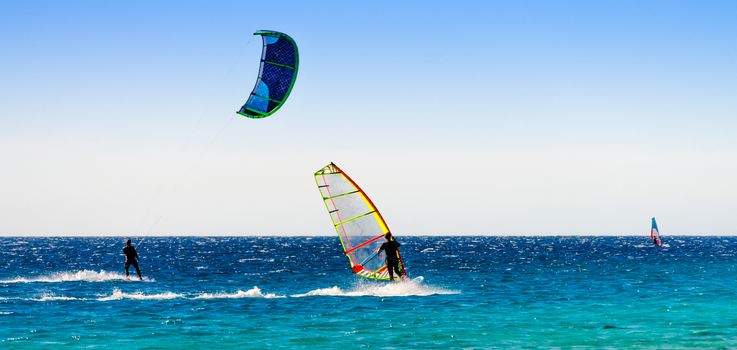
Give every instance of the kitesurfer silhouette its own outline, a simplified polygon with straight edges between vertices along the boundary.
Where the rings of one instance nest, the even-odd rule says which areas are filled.
[[[125,264],[125,274],[127,279],[129,276],[129,268],[132,263],[137,273],[140,280],[142,280],[141,273],[138,264],[138,256],[137,252],[131,243],[130,238],[126,242],[126,246],[122,249],[126,257]]]

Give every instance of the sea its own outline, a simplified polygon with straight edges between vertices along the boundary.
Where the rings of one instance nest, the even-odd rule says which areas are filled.
[[[523,237],[485,236],[397,236],[410,279],[402,282],[372,282],[353,275],[336,236],[298,237],[132,237],[141,257],[142,280],[124,278],[122,249],[126,237],[0,237],[0,349],[82,348],[91,349],[422,349],[593,348],[737,348],[737,237],[664,237],[660,248],[650,243],[648,237],[557,236]]]

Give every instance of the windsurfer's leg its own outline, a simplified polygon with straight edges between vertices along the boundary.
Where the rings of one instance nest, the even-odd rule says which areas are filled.
[[[397,268],[398,263],[397,261],[393,261],[389,260],[391,261],[387,261],[387,267],[389,272],[390,278],[390,280],[394,280],[394,272],[397,271],[398,271],[398,266]],[[397,276],[400,276],[398,273]]]
[[[395,262],[392,266],[393,269],[396,275],[401,278],[401,274],[398,267],[398,262]]]
[[[125,274],[126,278],[129,277],[129,272],[130,262],[128,261],[126,261],[124,266],[125,270]]]

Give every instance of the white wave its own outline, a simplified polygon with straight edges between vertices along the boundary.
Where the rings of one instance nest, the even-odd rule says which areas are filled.
[[[0,315],[10,315],[14,314],[14,312],[0,312]]]
[[[98,298],[97,300],[102,301],[110,301],[127,299],[142,300],[163,300],[174,299],[184,297],[183,295],[178,293],[168,292],[156,294],[144,294],[140,292],[132,293],[123,293],[120,289],[115,288],[110,296]]]
[[[318,296],[343,296],[347,293],[336,286],[332,286],[334,287],[317,289],[301,294],[295,294],[291,297],[295,297]]]
[[[11,338],[7,338],[3,341],[11,342],[16,341],[22,341],[29,340],[29,337],[9,337]]]
[[[350,290],[343,290],[336,286],[313,290],[303,294],[297,294],[291,296],[293,297],[324,296],[359,297],[364,296],[387,297],[397,297],[420,296],[460,294],[458,291],[435,287],[413,281],[401,281],[403,282],[385,283],[381,284],[375,283],[365,283],[357,286]]]
[[[261,289],[256,286],[246,291],[239,290],[234,293],[203,293],[193,298],[196,299],[217,299],[242,298],[283,298],[286,296],[280,296],[272,293],[268,293],[264,294]]]
[[[60,272],[42,276],[34,277],[17,277],[14,279],[4,280],[0,280],[0,283],[35,283],[33,282],[48,283],[73,282],[79,281],[86,282],[105,282],[119,280],[127,280],[124,274],[105,271],[103,270],[98,271],[88,270],[81,270],[74,272]],[[154,279],[144,277],[143,282],[154,282]],[[138,281],[138,278],[132,278],[131,281]]]
[[[83,298],[70,297],[66,296],[57,296],[52,293],[45,293],[39,298],[30,299],[30,300],[42,302],[51,301],[62,301],[81,300],[87,300]]]

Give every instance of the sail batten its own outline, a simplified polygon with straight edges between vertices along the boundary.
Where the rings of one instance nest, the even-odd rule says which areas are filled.
[[[333,163],[332,163],[317,171],[314,175],[317,186],[342,246],[345,255],[349,261],[351,270],[360,276],[371,279],[389,280],[384,252],[378,253],[379,248],[383,242],[383,237],[389,230],[385,221],[376,207],[366,194],[352,179]],[[405,270],[400,256],[400,269]]]
[[[360,244],[352,248],[347,251],[345,251],[346,254],[350,253],[355,250],[363,247],[383,237],[384,236],[377,236],[370,240]],[[374,255],[375,257],[375,254]]]
[[[361,192],[359,191],[354,191],[350,192],[337,195],[331,197],[325,198],[323,199],[331,199],[338,198],[349,195]]]
[[[377,211],[372,211],[367,213],[366,213],[346,220],[335,224],[335,226],[343,225],[350,222],[354,221],[361,218],[375,213]]]

